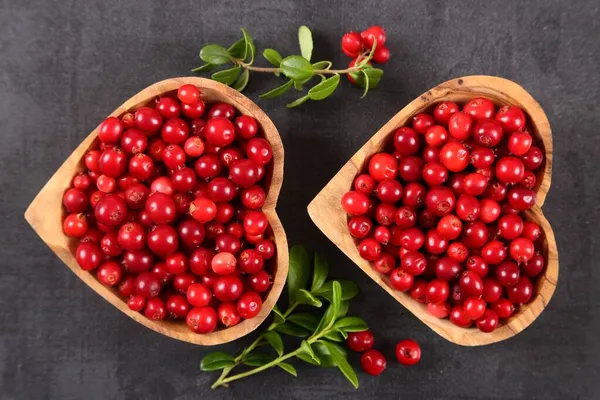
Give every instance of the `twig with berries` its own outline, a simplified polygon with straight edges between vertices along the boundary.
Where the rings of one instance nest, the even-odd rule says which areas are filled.
[[[289,90],[292,86],[299,92],[305,92],[305,85],[318,75],[320,82],[308,89],[303,96],[286,105],[289,108],[298,106],[309,100],[322,100],[333,94],[339,84],[341,75],[347,75],[349,80],[357,86],[364,88],[363,97],[372,89],[378,85],[384,71],[373,67],[370,62],[385,63],[389,58],[389,51],[384,45],[386,37],[384,29],[376,25],[359,34],[355,32],[346,33],[342,40],[342,52],[354,58],[347,69],[332,69],[332,61],[323,61],[311,62],[313,47],[312,33],[308,27],[301,26],[298,33],[301,55],[291,55],[284,58],[279,52],[271,48],[264,49],[262,55],[274,67],[254,67],[256,48],[253,40],[246,30],[242,28],[242,38],[227,48],[220,45],[212,44],[203,47],[200,52],[200,57],[205,64],[192,70],[194,72],[211,72],[221,65],[230,67],[213,73],[211,78],[241,91],[248,85],[250,72],[271,73],[278,77],[284,76],[288,80],[282,85],[260,95],[261,98],[272,98],[280,96]]]

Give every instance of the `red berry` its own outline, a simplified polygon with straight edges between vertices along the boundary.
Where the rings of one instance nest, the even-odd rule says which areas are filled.
[[[467,328],[471,326],[472,322],[470,318],[467,315],[465,311],[463,306],[454,306],[450,313],[450,321],[456,325],[463,328]]]
[[[451,101],[445,101],[437,104],[433,112],[433,115],[436,121],[440,124],[447,126],[449,122],[451,116],[455,113],[459,111],[458,105]]]
[[[497,266],[495,273],[496,278],[501,285],[507,288],[513,286],[518,282],[520,275],[520,271],[517,265],[513,262],[509,261],[506,261]]]
[[[439,125],[435,125],[429,128],[428,128],[425,134],[425,140],[429,146],[436,148],[444,145],[448,138],[448,132],[443,126]]]
[[[446,302],[441,302],[443,303],[428,303],[427,306],[427,312],[437,318],[444,319],[442,318],[447,318],[450,313],[451,309],[450,305]]]
[[[262,301],[260,295],[254,292],[245,292],[237,301],[237,310],[240,316],[245,319],[255,318],[259,313],[261,309],[262,305]]]
[[[524,112],[519,107],[509,105],[500,108],[495,116],[495,120],[498,121],[507,132],[513,132],[521,130],[525,128],[526,118]]]
[[[207,306],[210,302],[212,298],[212,293],[207,287],[200,283],[193,283],[188,287],[186,295],[187,296],[187,300],[192,306],[196,307],[200,307]]]
[[[386,40],[386,35],[385,30],[380,26],[376,25],[368,28],[362,32],[361,31],[361,36],[364,44],[366,48],[370,50],[373,46],[375,42],[377,47],[378,47],[384,44]]]
[[[178,118],[181,112],[181,107],[178,101],[170,97],[162,97],[156,101],[156,108],[159,113],[165,118]]]
[[[379,64],[383,64],[387,63],[390,57],[390,52],[388,48],[384,46],[380,46],[378,45],[375,50],[373,54],[372,61],[375,63]]]
[[[363,42],[362,38],[360,34],[356,32],[350,32],[345,34],[342,38],[341,43],[341,48],[344,53],[349,57],[354,58],[359,56],[363,49]]]
[[[496,302],[491,304],[491,309],[501,318],[506,319],[513,315],[515,308],[514,304],[506,298],[501,298]]]
[[[198,333],[204,334],[212,332],[216,328],[218,319],[216,310],[208,305],[203,307],[198,307],[192,308],[189,312],[186,317],[186,323],[193,332]]]
[[[250,139],[258,134],[258,125],[256,119],[250,116],[246,115],[242,115],[237,117],[235,121],[236,131],[239,136],[243,139]]]
[[[171,118],[166,121],[163,125],[161,129],[161,136],[163,140],[167,143],[172,144],[181,144],[185,142],[189,135],[189,128],[186,122],[179,118]]]
[[[190,215],[197,221],[201,223],[205,223],[213,220],[217,213],[217,207],[215,203],[211,200],[207,198],[197,198],[190,203],[189,210]]]
[[[420,146],[420,137],[416,131],[409,127],[401,127],[395,131],[393,140],[396,151],[402,156],[412,155],[416,154],[419,150]]]
[[[360,361],[362,369],[368,374],[373,376],[377,376],[381,374],[385,370],[386,366],[386,360],[382,353],[376,350],[372,349],[362,354]]]
[[[458,142],[449,142],[442,147],[440,153],[440,160],[443,165],[449,170],[453,172],[458,172],[464,170],[468,165],[470,160],[469,153],[467,149],[462,143]]]
[[[498,301],[501,297],[503,293],[503,288],[501,284],[495,279],[491,277],[488,277],[483,280],[484,287],[482,295],[483,300],[488,303],[494,303]]]
[[[456,199],[454,194],[452,190],[444,186],[437,186],[431,188],[427,193],[425,201],[428,210],[432,212],[436,216],[442,217],[450,213],[454,208]]]
[[[144,310],[144,314],[148,319],[153,320],[164,320],[167,316],[167,310],[163,300],[159,298],[154,298],[147,300],[146,306]]]
[[[348,334],[347,343],[348,347],[352,350],[356,352],[364,352],[369,350],[373,347],[374,341],[374,336],[370,330],[358,332],[352,332]]]
[[[486,302],[480,298],[470,297],[465,300],[463,305],[465,313],[471,320],[476,320],[482,317],[486,309]]]
[[[158,225],[147,234],[147,243],[150,250],[154,253],[163,258],[173,253],[178,249],[179,243],[177,232],[171,225]]]
[[[480,331],[488,333],[493,331],[497,328],[498,324],[498,316],[493,310],[487,309],[481,318],[477,319],[476,324]]]
[[[369,174],[378,181],[380,182],[387,179],[393,179],[397,176],[398,172],[398,163],[394,157],[389,154],[385,153],[378,153],[373,156],[369,162]]]
[[[508,148],[510,152],[516,156],[522,156],[526,154],[530,148],[532,144],[533,140],[530,134],[525,131],[521,132],[517,131],[512,133],[509,137],[508,142]]]
[[[124,130],[123,122],[116,117],[109,117],[100,124],[98,136],[103,143],[108,144],[114,144],[118,143]]]
[[[502,125],[498,122],[494,120],[490,119],[484,119],[476,121],[473,131],[473,139],[475,143],[481,146],[486,147],[494,147],[499,144],[503,137],[503,130]]]
[[[160,128],[162,124],[162,118],[160,113],[156,110],[152,108],[146,107],[141,107],[136,110],[135,114],[135,118],[136,126],[140,130],[152,133],[157,132]]]
[[[512,258],[519,264],[525,263],[529,261],[534,255],[535,249],[534,245],[532,241],[526,238],[518,238],[513,240],[510,244],[509,248],[509,252]]]
[[[390,283],[392,287],[399,291],[404,292],[410,290],[414,283],[414,277],[406,272],[402,268],[397,268],[392,270],[390,274]]]
[[[119,225],[125,218],[127,214],[127,206],[124,199],[114,194],[108,194],[101,197],[98,201],[95,208],[94,213],[96,220],[101,223],[106,225],[113,226]]]
[[[143,296],[139,295],[133,295],[127,300],[127,304],[130,309],[134,311],[140,311],[144,308],[146,304],[146,300]]]
[[[495,108],[494,104],[490,100],[486,98],[479,97],[471,100],[463,107],[463,112],[472,116],[475,120],[488,119],[493,118],[495,113]]]
[[[243,284],[240,278],[236,275],[225,275],[223,276],[218,276],[214,281],[213,293],[217,299],[223,302],[229,302],[237,300],[242,294],[243,290]]]
[[[235,108],[230,104],[220,102],[213,104],[208,113],[208,119],[223,117],[232,120],[235,115]]]
[[[67,210],[71,213],[80,213],[86,211],[89,203],[88,197],[81,189],[71,188],[64,194],[63,199],[63,204]]]
[[[533,255],[531,259],[521,266],[521,271],[527,276],[531,278],[538,276],[543,270],[545,265],[544,257],[541,254],[537,253]]]
[[[184,116],[190,119],[197,119],[201,117],[204,113],[205,109],[205,105],[203,101],[202,100],[198,100],[197,104],[191,105],[183,103],[181,107],[182,112]]]
[[[232,181],[237,185],[243,188],[249,187],[255,184],[259,179],[258,164],[254,161],[250,159],[241,159],[235,161],[231,163],[229,170],[229,174]]]
[[[428,303],[440,303],[445,301],[448,297],[450,293],[450,289],[447,281],[439,279],[435,279],[428,284],[425,293],[426,299]]]
[[[419,345],[415,341],[408,339],[401,341],[397,343],[395,353],[398,360],[402,365],[409,366],[417,364],[420,360],[421,356],[421,349]]]
[[[462,141],[466,140],[470,138],[473,132],[474,126],[474,120],[470,115],[463,112],[456,112],[449,118],[448,125],[448,131],[451,136],[456,139]]]
[[[196,104],[200,98],[200,92],[197,87],[191,84],[185,84],[180,86],[177,93],[177,96],[180,101],[185,104],[192,105]]]
[[[486,261],[480,256],[475,255],[468,258],[466,262],[466,267],[468,270],[473,272],[482,278],[484,278],[488,273],[489,267]]]
[[[204,129],[204,135],[208,143],[220,147],[226,146],[232,143],[235,138],[235,129],[233,123],[229,119],[222,117],[208,119]]]
[[[211,265],[213,272],[219,275],[229,275],[235,272],[237,265],[237,261],[236,257],[232,254],[227,252],[218,253],[212,258]]]
[[[75,253],[77,264],[84,270],[89,271],[94,269],[98,267],[102,260],[102,253],[98,245],[94,243],[90,242],[83,242],[78,245]]]
[[[478,297],[482,295],[483,291],[483,282],[480,276],[475,273],[471,271],[466,271],[461,274],[459,284],[460,282],[460,289],[464,296],[469,297]]]
[[[443,257],[436,261],[434,268],[436,276],[441,280],[446,281],[451,281],[457,279],[460,275],[463,269],[459,263],[455,260],[449,257]]]

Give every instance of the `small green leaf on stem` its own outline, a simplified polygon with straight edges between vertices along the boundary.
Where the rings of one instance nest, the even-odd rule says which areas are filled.
[[[301,312],[297,313],[290,314],[287,320],[295,324],[312,332],[314,332],[319,324],[320,318],[316,315],[311,313],[305,312]]]
[[[348,316],[350,317],[345,317],[338,320],[333,326],[334,329],[338,329],[345,332],[359,332],[367,330],[368,326],[364,320],[358,317],[352,316]]]
[[[231,45],[228,49],[229,54],[233,57],[238,59],[245,60],[247,56],[247,47],[245,38],[242,37],[242,38],[237,41]]]
[[[216,72],[211,75],[212,79],[227,85],[233,84],[237,79],[242,69],[238,66],[236,67]]]
[[[290,249],[289,260],[289,266],[287,282],[289,297],[289,303],[292,304],[296,302],[297,294],[300,289],[306,288],[310,275],[310,263],[308,254],[303,246],[295,246]]]
[[[332,94],[336,89],[340,81],[340,75],[336,74],[326,79],[321,82],[313,87],[307,92],[311,100],[322,100],[326,98]]]
[[[363,74],[364,80],[364,85],[363,83],[364,88],[363,95],[362,93],[361,99],[365,97],[367,94],[369,90],[369,77],[365,72],[364,70],[359,71]]]
[[[314,70],[327,70],[331,68],[332,66],[332,62],[330,61],[320,61],[312,64]]]
[[[248,69],[244,69],[237,79],[235,83],[231,86],[240,92],[244,90],[248,83],[249,79],[249,71]]]
[[[319,359],[315,354],[309,343],[305,340],[303,340],[300,347],[300,354],[304,354],[310,357],[317,365],[321,363]]]
[[[341,332],[335,331],[331,331],[324,335],[324,336],[326,339],[331,340],[335,342],[343,342],[345,339],[342,334]]]
[[[294,81],[290,80],[289,81],[282,85],[270,91],[263,94],[259,95],[260,98],[263,98],[268,99],[280,96],[284,93],[291,87],[294,82]]]
[[[263,57],[270,63],[276,67],[279,67],[281,63],[282,59],[282,57],[279,52],[273,49],[269,48],[263,51]]]
[[[297,55],[293,55],[285,58],[281,61],[280,67],[284,75],[289,78],[296,81],[301,81],[312,77],[313,73],[313,68],[309,61],[302,57]]]
[[[384,72],[382,69],[369,67],[364,69],[364,73],[369,77],[369,85],[371,89],[373,89],[377,87],[382,77]]]
[[[261,366],[273,361],[274,357],[266,353],[258,351],[253,351],[242,358],[242,362],[246,365],[250,366],[257,367]]]
[[[284,348],[283,342],[280,336],[277,332],[269,331],[262,334],[262,335],[277,353],[279,357],[283,354]]]
[[[234,365],[234,360],[233,356],[223,352],[213,352],[206,355],[202,360],[199,368],[203,371],[211,371],[223,369]]]
[[[298,91],[302,91],[304,90],[303,85],[310,81],[312,79],[312,75],[310,78],[300,81],[294,81],[294,88]]]
[[[348,280],[340,279],[336,281],[338,281],[341,286],[342,290],[342,300],[349,300],[355,297],[359,294],[359,289],[357,284]],[[327,281],[322,287],[317,290],[313,291],[314,295],[325,298],[331,302],[333,293],[332,291],[333,281]]]
[[[222,46],[218,45],[207,45],[201,49],[200,53],[200,57],[204,62],[217,65],[225,64],[231,61],[231,56],[226,48]]]
[[[337,366],[344,376],[351,382],[356,390],[359,386],[358,379],[355,372],[348,362],[345,356],[341,354],[335,346],[331,346],[329,342],[325,341],[321,341],[327,348],[331,356],[335,362]]]
[[[299,326],[289,323],[284,323],[277,326],[274,330],[280,333],[285,334],[291,336],[303,338],[307,337],[311,334],[309,331]]]
[[[277,364],[277,365],[285,371],[294,376],[295,377],[297,377],[297,373],[295,368],[292,365],[285,362],[281,362]]]
[[[304,289],[300,289],[297,293],[296,298],[296,300],[299,304],[308,305],[316,307],[320,307],[322,306],[322,302],[311,294],[311,293]]]
[[[347,300],[342,300],[340,303],[340,307],[337,314],[336,318],[340,318],[345,317],[348,311],[349,307],[349,301]]]
[[[310,100],[310,96],[308,95],[304,95],[306,96],[301,97],[290,103],[286,104],[286,107],[289,108],[293,108],[298,106],[304,103],[309,100]]]
[[[330,305],[321,319],[320,323],[316,330],[317,334],[321,332],[325,331],[331,328],[334,323],[339,310],[341,299],[341,284],[337,281],[332,281],[332,297]]]
[[[313,273],[313,277],[311,287],[311,292],[315,291],[322,287],[326,280],[329,272],[329,267],[327,261],[321,256],[315,252],[314,259]]]
[[[191,70],[191,72],[209,72],[215,69],[217,66],[213,64],[207,63],[209,64],[204,64]]]
[[[256,50],[252,37],[249,34],[244,28],[241,28],[242,33],[246,43],[247,49],[246,53],[250,56],[250,60],[247,64],[253,64]]]
[[[279,309],[277,305],[275,305],[272,310],[276,316],[279,316],[283,323],[284,320],[285,322],[285,318],[283,314]]]
[[[298,33],[300,47],[302,56],[307,60],[310,61],[312,55],[313,47],[313,43],[312,34],[309,28],[303,25],[304,26],[300,26]]]

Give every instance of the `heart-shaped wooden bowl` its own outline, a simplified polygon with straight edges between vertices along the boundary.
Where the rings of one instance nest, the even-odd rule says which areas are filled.
[[[473,346],[489,344],[510,338],[529,326],[545,308],[554,292],[558,277],[558,256],[554,234],[550,225],[539,208],[543,203],[550,186],[552,161],[552,138],[548,119],[538,103],[518,84],[502,78],[487,76],[467,76],[445,82],[421,95],[405,107],[389,121],[350,159],[313,200],[308,207],[308,211],[313,221],[326,236],[376,282],[398,301],[438,334],[450,341],[460,345]],[[381,274],[367,261],[361,258],[358,252],[355,240],[348,233],[347,216],[341,206],[341,198],[351,187],[355,176],[364,170],[364,165],[371,155],[381,151],[389,145],[392,134],[397,128],[405,126],[411,117],[418,113],[432,110],[438,102],[448,100],[463,104],[475,97],[487,97],[497,105],[516,105],[522,108],[528,116],[528,122],[545,153],[545,161],[537,178],[537,205],[525,213],[525,218],[534,221],[540,225],[544,233],[542,249],[548,265],[538,280],[535,289],[536,293],[531,302],[519,308],[515,314],[492,333],[484,333],[475,328],[464,329],[456,326],[446,319],[437,319],[429,314],[425,305],[396,290],[390,285],[388,277]]]
[[[268,188],[266,200],[263,209],[269,220],[278,255],[271,261],[273,270],[273,284],[258,316],[244,321],[233,327],[216,331],[209,334],[197,334],[191,331],[183,321],[151,321],[142,314],[129,309],[124,298],[115,289],[104,286],[96,279],[95,275],[81,269],[78,265],[74,256],[75,242],[62,232],[62,221],[64,217],[62,198],[65,191],[70,187],[73,176],[77,173],[85,170],[82,159],[84,155],[97,139],[98,128],[91,132],[88,136],[75,150],[40,191],[25,213],[25,218],[42,239],[76,275],[96,292],[122,312],[141,324],[164,335],[187,342],[202,345],[214,345],[229,342],[248,334],[259,326],[269,314],[279,297],[284,286],[288,270],[288,247],[285,232],[275,211],[276,204],[283,180],[284,158],[284,151],[280,136],[275,126],[266,114],[254,103],[236,90],[215,81],[194,77],[169,79],[153,84],[132,97],[115,110],[109,116],[118,116],[151,102],[160,95],[174,94],[182,84],[192,84],[200,88],[203,100],[207,102],[221,101],[234,105],[242,114],[251,115],[259,122],[265,137],[272,146],[273,156],[271,171],[266,171]]]

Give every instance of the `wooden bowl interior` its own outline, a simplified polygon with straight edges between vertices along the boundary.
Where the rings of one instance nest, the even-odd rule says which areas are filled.
[[[543,215],[539,206],[544,200],[550,185],[552,146],[551,132],[548,121],[543,111],[531,96],[522,88],[516,84],[501,78],[480,76],[460,78],[446,82],[430,90],[410,103],[379,130],[343,167],[315,198],[308,207],[309,215],[326,236],[376,282],[426,324],[443,337],[455,343],[469,346],[489,344],[509,338],[527,327],[541,313],[553,294],[558,278],[558,257],[553,232],[550,225]],[[426,306],[412,299],[409,295],[396,291],[389,283],[389,278],[381,274],[367,261],[361,258],[356,247],[356,242],[348,232],[347,224],[348,218],[341,206],[340,200],[343,194],[351,188],[355,176],[363,171],[366,163],[373,154],[393,147],[391,143],[393,132],[398,128],[406,125],[412,116],[418,113],[432,110],[439,101],[450,100],[462,104],[475,97],[488,97],[498,105],[517,105],[523,108],[529,117],[528,123],[539,142],[546,152],[545,160],[536,184],[538,206],[525,213],[525,218],[537,222],[545,233],[539,247],[548,262],[546,268],[536,284],[536,294],[530,303],[521,307],[518,312],[506,321],[492,333],[483,333],[475,328],[466,329],[457,327],[446,319],[437,319],[427,312]]]
[[[94,274],[81,270],[73,256],[77,243],[62,233],[62,221],[65,212],[62,206],[62,198],[65,191],[69,189],[72,178],[76,173],[84,171],[83,155],[97,143],[98,127],[91,132],[56,172],[32,202],[25,214],[25,218],[44,241],[71,270],[91,288],[124,313],[141,324],[162,334],[187,342],[202,345],[214,345],[229,342],[245,335],[257,328],[268,315],[275,304],[284,286],[288,269],[288,248],[286,236],[275,209],[283,178],[283,146],[279,135],[273,123],[257,105],[235,90],[212,80],[193,77],[168,79],[151,85],[129,99],[113,112],[110,116],[118,116],[148,104],[159,96],[174,96],[178,87],[187,83],[193,84],[201,89],[203,101],[210,103],[222,101],[233,105],[240,113],[253,116],[259,122],[264,136],[273,148],[273,162],[265,172],[267,195],[263,210],[270,221],[270,231],[277,249],[276,256],[269,263],[273,277],[273,284],[257,317],[243,321],[234,327],[218,330],[209,334],[195,334],[180,320],[151,321],[142,314],[131,310],[126,306],[126,301],[115,288],[106,287],[97,280]]]

